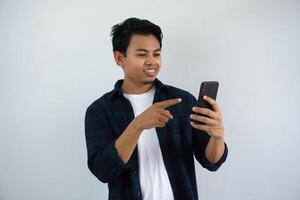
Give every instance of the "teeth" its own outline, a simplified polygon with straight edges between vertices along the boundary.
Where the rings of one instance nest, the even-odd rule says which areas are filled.
[[[153,73],[157,70],[154,69],[149,69],[145,71]]]

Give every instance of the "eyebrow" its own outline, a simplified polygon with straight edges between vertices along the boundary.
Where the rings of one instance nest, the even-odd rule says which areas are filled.
[[[140,51],[149,52],[148,50],[141,48],[137,49],[136,50],[136,51]],[[154,50],[154,52],[161,51],[161,48]]]

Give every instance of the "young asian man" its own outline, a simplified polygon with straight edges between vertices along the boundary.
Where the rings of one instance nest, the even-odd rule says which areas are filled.
[[[213,110],[195,107],[197,100],[191,93],[173,86],[162,83],[157,77],[162,65],[162,33],[161,28],[148,20],[135,18],[129,18],[121,23],[114,25],[111,32],[114,58],[117,64],[124,72],[124,79],[117,80],[113,89],[91,103],[86,112],[85,121],[85,131],[88,159],[88,168],[101,182],[108,183],[109,192],[108,199],[115,200],[131,200],[135,199],[146,200],[169,200],[177,199],[184,200],[198,199],[194,162],[194,157],[205,168],[211,171],[215,171],[226,161],[228,149],[224,139],[224,128],[221,114],[221,110],[216,101],[208,97],[204,99],[212,105]],[[206,117],[192,113],[205,113]],[[194,120],[203,124],[190,123]]]

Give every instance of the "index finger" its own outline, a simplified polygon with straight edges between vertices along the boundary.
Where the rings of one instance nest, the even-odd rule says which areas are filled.
[[[157,103],[159,107],[164,108],[174,105],[175,105],[181,102],[182,100],[181,98],[177,98],[175,99],[171,99],[163,101]]]
[[[203,96],[203,99],[207,101],[208,103],[209,101],[209,103],[212,107],[214,111],[219,112],[220,110],[218,106],[216,101],[210,97],[208,96]]]

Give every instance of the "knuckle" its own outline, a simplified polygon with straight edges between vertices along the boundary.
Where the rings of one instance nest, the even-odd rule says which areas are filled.
[[[171,111],[165,110],[164,113],[166,116],[171,117],[172,116],[170,112]]]
[[[163,119],[158,120],[162,123],[166,123],[166,120],[162,118]]]
[[[166,110],[163,112],[168,115],[170,114],[170,111]]]
[[[160,122],[161,121],[165,123],[168,121],[168,118],[163,116],[160,118]]]

